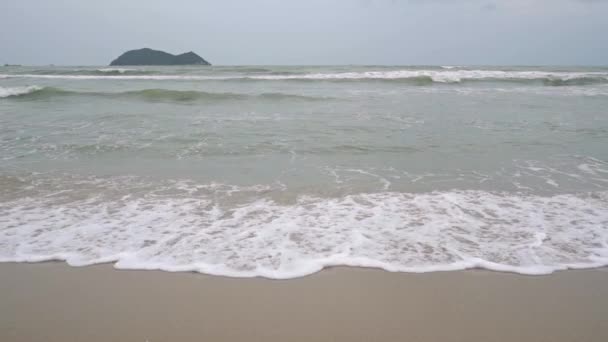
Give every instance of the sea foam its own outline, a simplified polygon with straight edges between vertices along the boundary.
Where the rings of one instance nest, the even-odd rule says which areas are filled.
[[[24,95],[36,92],[43,89],[42,87],[37,86],[32,86],[10,87],[0,87],[0,98],[15,97]]]
[[[397,272],[428,272],[478,268],[535,275],[573,268],[587,268],[608,265],[608,192],[547,196],[471,191],[455,191],[412,194],[391,192],[356,194],[333,198],[301,196],[293,202],[283,203],[258,195],[238,204],[226,205],[211,195],[170,196],[152,192],[139,196],[130,195],[114,198],[103,192],[85,197],[55,188],[55,193],[0,202],[0,262],[36,262],[48,260],[63,260],[74,266],[111,262],[119,269],[155,269],[169,271],[191,271],[235,277],[264,277],[282,279],[304,276],[332,265],[374,267]]]
[[[102,72],[113,73],[117,72],[118,73],[126,73],[132,71],[138,71],[138,69],[120,68],[100,68],[102,69],[97,69],[97,71]]]

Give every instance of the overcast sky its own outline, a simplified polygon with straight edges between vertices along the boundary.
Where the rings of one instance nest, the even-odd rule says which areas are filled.
[[[68,0],[0,0],[0,63],[78,65],[105,65],[126,50],[147,47],[178,53],[192,50],[214,64],[444,64],[608,65],[608,1],[600,0],[295,0],[108,0],[101,1]]]

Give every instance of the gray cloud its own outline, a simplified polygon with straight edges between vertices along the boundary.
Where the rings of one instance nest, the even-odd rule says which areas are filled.
[[[608,0],[335,0],[284,1],[280,0],[178,0],[171,2],[156,0],[106,0],[102,2],[71,0],[24,0],[4,3],[0,15],[0,63],[49,64],[105,64],[125,50],[146,46],[176,52],[193,50],[216,64],[607,64]]]
[[[488,3],[481,6],[482,10],[489,11],[493,11],[497,9],[498,8],[496,4],[494,3]]]

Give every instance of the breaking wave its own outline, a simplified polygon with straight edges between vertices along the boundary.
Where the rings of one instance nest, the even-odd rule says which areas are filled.
[[[438,70],[404,70],[322,73],[295,73],[275,71],[270,73],[231,75],[199,75],[195,74],[175,75],[162,75],[158,74],[142,75],[114,74],[94,75],[60,75],[46,74],[0,75],[0,77],[11,78],[74,79],[74,80],[99,79],[132,80],[174,80],[197,81],[227,81],[242,80],[265,81],[353,81],[372,80],[381,81],[385,80],[392,81],[401,81],[421,83],[457,83],[477,81],[539,83],[551,86],[570,85],[583,85],[608,83],[608,72],[569,72],[525,71],[473,70],[449,69],[440,69]]]
[[[24,86],[20,87],[0,87],[0,98],[19,97],[24,96],[30,94],[34,94],[44,89],[43,87],[35,86]]]
[[[130,187],[129,179],[113,183],[91,178],[89,191],[56,185],[50,193],[0,201],[0,262],[36,262],[48,260],[62,260],[73,266],[112,262],[120,269],[156,269],[168,271],[193,271],[217,275],[240,277],[259,276],[278,279],[300,277],[337,265],[373,267],[402,272],[428,272],[478,268],[535,275],[573,268],[588,268],[608,265],[608,192],[558,195],[548,197],[510,193],[475,191],[453,191],[412,194],[391,192],[356,194],[333,198],[301,196],[292,202],[283,203],[264,196],[270,189],[266,186],[243,187],[217,184],[172,183],[155,190],[120,192]],[[236,204],[221,203],[222,193],[232,199],[240,193],[253,195]],[[12,191],[17,193],[23,184],[4,179]],[[88,186],[82,179],[78,186]]]
[[[103,69],[98,69],[92,72],[93,74],[110,75],[143,75],[152,74],[155,72],[151,71],[134,69],[122,68],[101,68]]]
[[[44,77],[49,76],[55,76],[59,77],[64,76],[110,76],[114,75],[117,76],[124,75],[122,76],[131,75],[150,75],[155,74],[155,71],[138,69],[122,68],[100,68],[98,69],[71,69],[67,70],[63,69],[53,69],[47,70],[43,69],[39,70],[35,70],[27,74],[17,74],[9,75],[17,77],[22,76],[28,77],[31,76],[40,76]]]

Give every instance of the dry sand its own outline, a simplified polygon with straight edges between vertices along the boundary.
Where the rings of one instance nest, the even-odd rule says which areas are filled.
[[[607,270],[567,271],[548,276],[527,277],[511,274],[477,271],[418,274],[391,273],[378,270],[347,268],[333,268],[305,278],[283,281],[260,279],[236,279],[188,273],[169,273],[153,271],[118,271],[107,265],[78,268],[71,268],[62,263],[22,264],[0,264],[0,342],[23,341],[84,341],[88,342],[147,341],[151,342],[172,341],[396,341],[510,341],[578,341],[608,342],[608,274]]]

